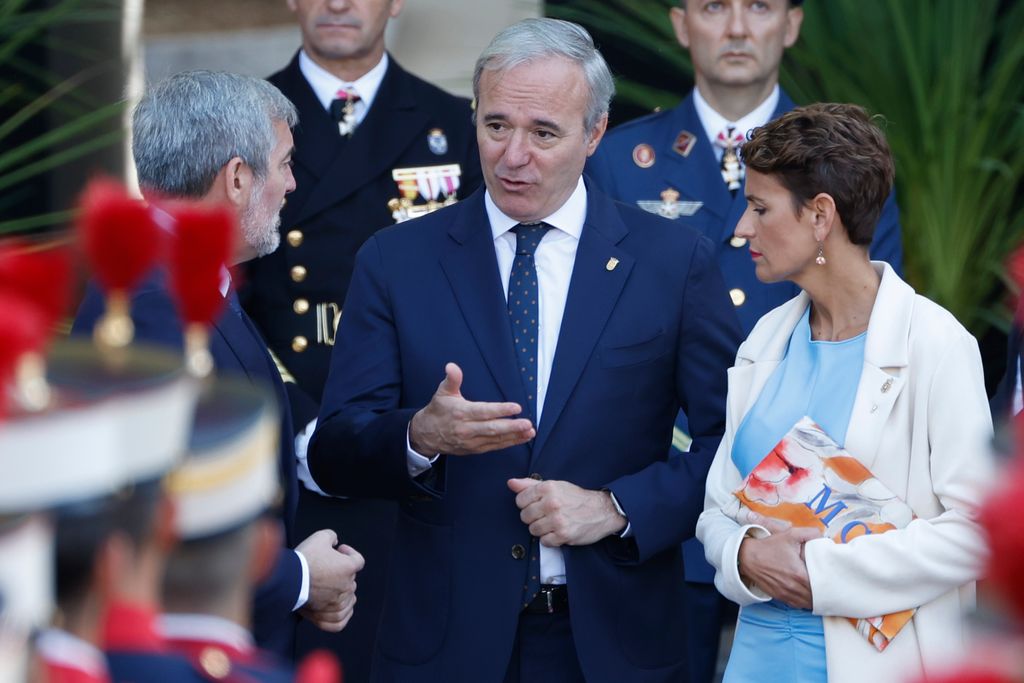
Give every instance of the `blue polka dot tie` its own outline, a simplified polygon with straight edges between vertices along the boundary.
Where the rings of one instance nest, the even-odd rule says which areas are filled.
[[[534,255],[539,243],[550,227],[544,223],[531,224],[520,224],[511,229],[517,236],[516,253],[510,274],[508,290],[508,308],[518,364],[527,399],[524,414],[531,419],[536,427],[537,403],[538,307],[538,283]]]
[[[523,406],[524,414],[537,426],[538,325],[539,311],[538,282],[534,256],[539,243],[551,226],[544,223],[531,224],[519,224],[511,230],[517,235],[516,253],[509,279],[508,294],[508,308],[518,364],[527,399],[527,405]],[[523,606],[527,605],[537,594],[541,586],[540,577],[539,546],[537,538],[531,538],[526,581],[523,587]]]

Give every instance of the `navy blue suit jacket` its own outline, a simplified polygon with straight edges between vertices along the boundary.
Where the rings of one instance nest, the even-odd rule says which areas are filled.
[[[288,546],[292,547],[291,529],[297,497],[297,483],[294,450],[294,433],[285,388],[256,329],[237,305],[227,306],[210,331],[210,348],[217,374],[242,376],[257,384],[272,387],[277,398],[281,415],[281,430],[279,468],[284,498],[282,513]],[[299,596],[302,579],[301,565],[295,553],[284,548],[278,555],[272,575],[256,589],[253,629],[260,647],[291,658],[292,610]],[[135,327],[136,341],[183,349],[182,328],[175,305],[160,275],[149,278],[132,296],[131,314]],[[73,325],[72,334],[89,334],[104,310],[102,293],[94,283],[90,283]]]
[[[726,375],[739,340],[739,327],[714,261],[713,246],[695,231],[612,200],[591,188],[541,420],[534,442],[490,453],[464,457],[441,456],[429,475],[411,480],[406,469],[406,430],[413,413],[429,402],[451,360],[464,372],[463,395],[473,401],[525,401],[482,190],[453,207],[377,233],[359,252],[310,453],[312,474],[332,494],[391,496],[402,501],[388,595],[378,636],[375,681],[501,681],[511,653],[529,563],[512,549],[531,541],[506,480],[531,474],[613,492],[630,519],[633,538],[609,537],[593,545],[564,548],[572,628],[587,681],[677,681],[684,676],[680,542],[692,535],[703,504],[705,475],[723,432]],[[690,416],[695,445],[690,453],[668,455],[672,422],[681,406]]]

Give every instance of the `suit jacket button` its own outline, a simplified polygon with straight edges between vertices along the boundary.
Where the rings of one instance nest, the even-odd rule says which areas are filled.
[[[307,270],[304,266],[300,265],[296,265],[291,269],[290,273],[291,277],[294,282],[300,282],[304,281],[307,275]]]
[[[747,245],[747,239],[739,236],[734,235],[729,241],[729,245],[735,248],[741,248]]]
[[[526,555],[526,551],[525,547],[521,544],[514,544],[511,549],[511,553],[512,557],[516,560],[522,560]]]
[[[542,481],[543,477],[538,473],[533,473],[529,475],[529,478],[534,479],[532,480]]]
[[[297,247],[301,245],[303,241],[304,237],[303,233],[300,230],[294,229],[287,232],[286,239],[289,245],[293,247]]]
[[[306,337],[302,336],[297,336],[293,338],[291,346],[293,351],[297,353],[303,352],[308,346],[308,341]]]
[[[309,311],[310,306],[309,301],[303,298],[299,298],[294,301],[293,305],[293,309],[295,313],[300,315],[304,314]]]
[[[738,307],[743,305],[746,299],[746,294],[742,289],[736,288],[732,288],[729,292],[730,297],[734,306]]]

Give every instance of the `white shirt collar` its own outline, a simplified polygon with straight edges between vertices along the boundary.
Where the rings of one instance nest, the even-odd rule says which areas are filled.
[[[230,272],[226,267],[222,265],[220,273],[219,290],[223,298],[227,298],[232,281],[230,276]]]
[[[766,124],[770,119],[778,104],[780,96],[780,89],[777,83],[769,96],[751,112],[734,122],[727,119],[711,107],[701,94],[696,86],[693,93],[694,105],[705,131],[707,138],[714,144],[716,137],[726,126],[732,125],[745,135],[752,129]]]
[[[367,111],[375,98],[388,67],[389,59],[386,51],[379,63],[365,74],[353,82],[346,82],[332,74],[317,64],[306,54],[304,50],[300,50],[299,59],[300,70],[326,111],[329,109],[331,101],[335,99],[339,89],[350,87],[356,91],[365,107],[360,110]]]
[[[587,191],[581,176],[576,187],[564,204],[542,221],[555,228],[570,235],[579,240],[586,217],[587,205]],[[491,227],[493,239],[496,239],[518,225],[518,221],[504,214],[495,204],[488,190],[484,198],[486,211]]]
[[[43,630],[36,640],[36,646],[43,660],[50,663],[90,673],[94,678],[106,678],[107,668],[105,656],[99,649],[92,644],[66,631],[51,628]]]
[[[174,613],[161,614],[157,625],[162,636],[170,640],[187,641],[200,641],[220,644],[240,652],[247,652],[255,647],[252,636],[248,630],[236,623],[223,618],[211,615]]]

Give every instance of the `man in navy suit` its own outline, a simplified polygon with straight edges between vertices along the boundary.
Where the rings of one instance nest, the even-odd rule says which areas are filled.
[[[240,216],[233,265],[274,250],[278,244],[277,223],[285,195],[296,187],[289,163],[293,145],[290,130],[298,118],[293,105],[275,88],[263,80],[230,74],[200,71],[177,74],[154,86],[136,108],[133,118],[133,154],[143,194],[157,197],[194,199],[231,206]],[[227,305],[211,331],[210,348],[218,374],[238,374],[273,389],[281,412],[279,471],[284,497],[282,514],[288,546],[279,552],[272,576],[258,588],[255,598],[254,629],[259,645],[291,657],[293,624],[290,614],[295,610],[324,629],[341,630],[352,614],[356,574],[362,566],[362,558],[349,548],[334,549],[338,539],[331,530],[321,530],[297,544],[292,530],[297,490],[292,421],[285,389],[258,331],[239,306],[226,270],[222,290]],[[182,327],[162,275],[155,274],[133,294],[131,311],[137,339],[182,347]],[[103,312],[102,295],[92,284],[75,320],[74,333],[88,333]]]
[[[791,283],[764,284],[757,280],[745,239],[734,235],[735,226],[747,205],[742,186],[743,168],[737,151],[747,132],[793,108],[793,102],[778,84],[780,63],[785,49],[797,41],[803,17],[802,0],[727,1],[683,0],[669,14],[679,44],[690,52],[696,86],[677,107],[634,120],[610,131],[586,167],[596,184],[615,198],[679,220],[686,220],[714,242],[715,254],[745,336],[763,314],[796,295],[798,289]],[[703,547],[694,539],[683,548],[689,601],[687,641],[693,683],[710,683],[715,671],[722,609],[729,609],[713,587],[714,572],[704,559]],[[903,258],[895,199],[890,196],[875,232],[871,250],[872,259],[887,261],[900,273]],[[685,416],[680,415],[672,446],[685,449],[688,440]]]
[[[703,501],[705,475],[723,432],[726,377],[740,334],[707,238],[663,219],[611,200],[584,182],[582,168],[604,133],[613,85],[607,66],[586,31],[569,22],[532,18],[500,32],[477,61],[474,79],[477,137],[487,189],[424,218],[376,233],[359,251],[309,457],[312,476],[330,494],[390,496],[401,501],[395,553],[374,661],[374,681],[644,682],[684,680],[681,542],[692,535]],[[672,421],[681,406],[689,413],[695,442],[690,453],[668,455]]]
[[[357,249],[377,230],[407,216],[468,196],[482,182],[468,99],[448,93],[404,70],[385,49],[385,26],[403,9],[404,0],[287,0],[302,33],[302,47],[287,66],[269,78],[297,107],[301,119],[294,131],[296,149],[293,159],[297,187],[282,210],[281,249],[246,264],[241,300],[286,373],[297,426],[302,429],[316,416]],[[366,555],[367,567],[360,575],[359,611],[342,634],[327,633],[300,623],[296,638],[300,654],[323,646],[332,649],[346,664],[346,679],[354,683],[366,681],[385,587],[397,510],[394,501],[326,498],[310,487],[301,468],[296,530],[301,534],[328,526]]]

